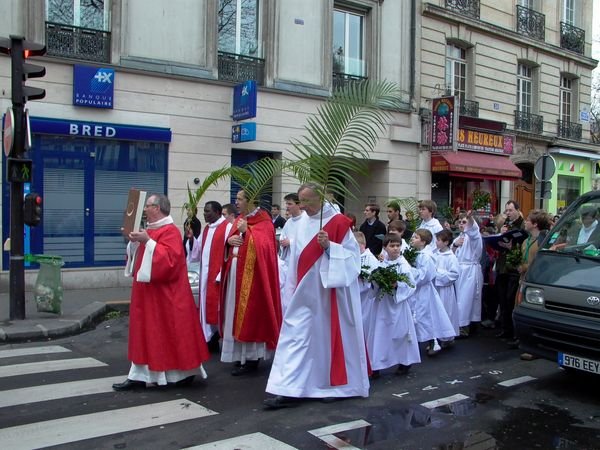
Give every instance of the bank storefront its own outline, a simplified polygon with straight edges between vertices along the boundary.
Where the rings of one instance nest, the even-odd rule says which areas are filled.
[[[43,222],[35,228],[25,227],[25,253],[58,255],[64,258],[66,268],[120,266],[124,264],[125,241],[119,232],[128,191],[132,187],[152,192],[167,192],[168,152],[171,135],[170,129],[135,125],[94,122],[37,117],[31,117],[32,145],[25,157],[33,160],[33,182],[25,185],[25,192],[36,192],[43,197]],[[9,238],[10,188],[3,172],[2,242]],[[8,252],[3,252],[3,270],[8,270]]]

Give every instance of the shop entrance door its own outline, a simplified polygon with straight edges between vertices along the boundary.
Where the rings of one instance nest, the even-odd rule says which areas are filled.
[[[521,180],[515,181],[513,190],[514,198],[520,205],[522,214],[526,217],[531,209],[535,208],[534,202],[535,200],[534,195],[533,166],[530,164],[518,164],[518,166],[521,170],[523,174]]]

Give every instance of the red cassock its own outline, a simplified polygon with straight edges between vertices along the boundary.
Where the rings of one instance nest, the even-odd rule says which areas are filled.
[[[144,255],[145,245],[141,244],[137,252],[134,268],[129,327],[129,360],[138,365],[148,365],[150,370],[156,371],[179,370],[191,370],[199,367],[202,362],[209,359],[209,352],[202,334],[199,317],[187,275],[187,267],[179,230],[173,223],[156,229],[148,229],[147,233],[156,243],[152,260],[151,281],[147,283],[136,282],[136,277]]]
[[[236,294],[235,316],[233,322],[233,335],[236,340],[243,342],[265,342],[268,349],[275,349],[279,335],[282,322],[282,316],[276,244],[275,234],[270,214],[261,209],[258,213],[251,216],[239,217],[234,223],[228,237],[241,234],[237,227],[238,221],[242,218],[248,222],[247,230],[244,234],[244,244],[240,247],[237,259]],[[222,289],[222,304],[221,311],[225,311],[224,302],[227,283],[232,282],[229,278],[229,271],[233,258],[232,253],[233,247],[227,246],[228,257],[223,270],[225,283]]]

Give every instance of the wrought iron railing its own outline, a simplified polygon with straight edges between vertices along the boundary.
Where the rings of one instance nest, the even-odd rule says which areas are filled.
[[[568,24],[564,22],[560,22],[560,28],[561,32],[560,43],[561,48],[567,49],[576,52],[580,54],[584,54],[585,36],[585,31],[572,25]]]
[[[47,54],[53,56],[79,59],[102,62],[110,62],[111,33],[106,31],[75,26],[51,22],[46,22],[46,40]]]
[[[480,0],[446,0],[445,2],[446,8],[459,12],[461,14],[479,19],[480,17]]]
[[[545,41],[545,15],[532,9],[517,5],[517,32],[535,39]]]
[[[582,127],[581,123],[575,123],[568,120],[557,120],[557,136],[563,138],[574,140],[582,140]]]
[[[248,80],[255,80],[259,86],[264,84],[264,77],[265,61],[264,59],[252,57],[244,55],[218,51],[218,79],[223,81],[238,82],[242,82]]]
[[[514,110],[515,118],[515,130],[529,132],[529,133],[541,135],[543,132],[543,116]]]
[[[475,117],[475,118],[479,117],[479,102],[475,101],[465,100],[460,100],[460,107],[459,112],[461,116]]]
[[[368,78],[366,77],[337,72],[333,72],[332,76],[332,80],[333,90],[336,90],[344,87],[350,83],[365,80]]]

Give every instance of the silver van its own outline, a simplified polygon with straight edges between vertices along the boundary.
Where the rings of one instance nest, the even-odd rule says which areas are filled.
[[[521,349],[537,356],[558,362],[559,366],[600,374],[600,191],[593,191],[581,196],[569,206],[543,241],[535,259],[530,266],[521,289],[520,303],[514,308],[513,317]]]

